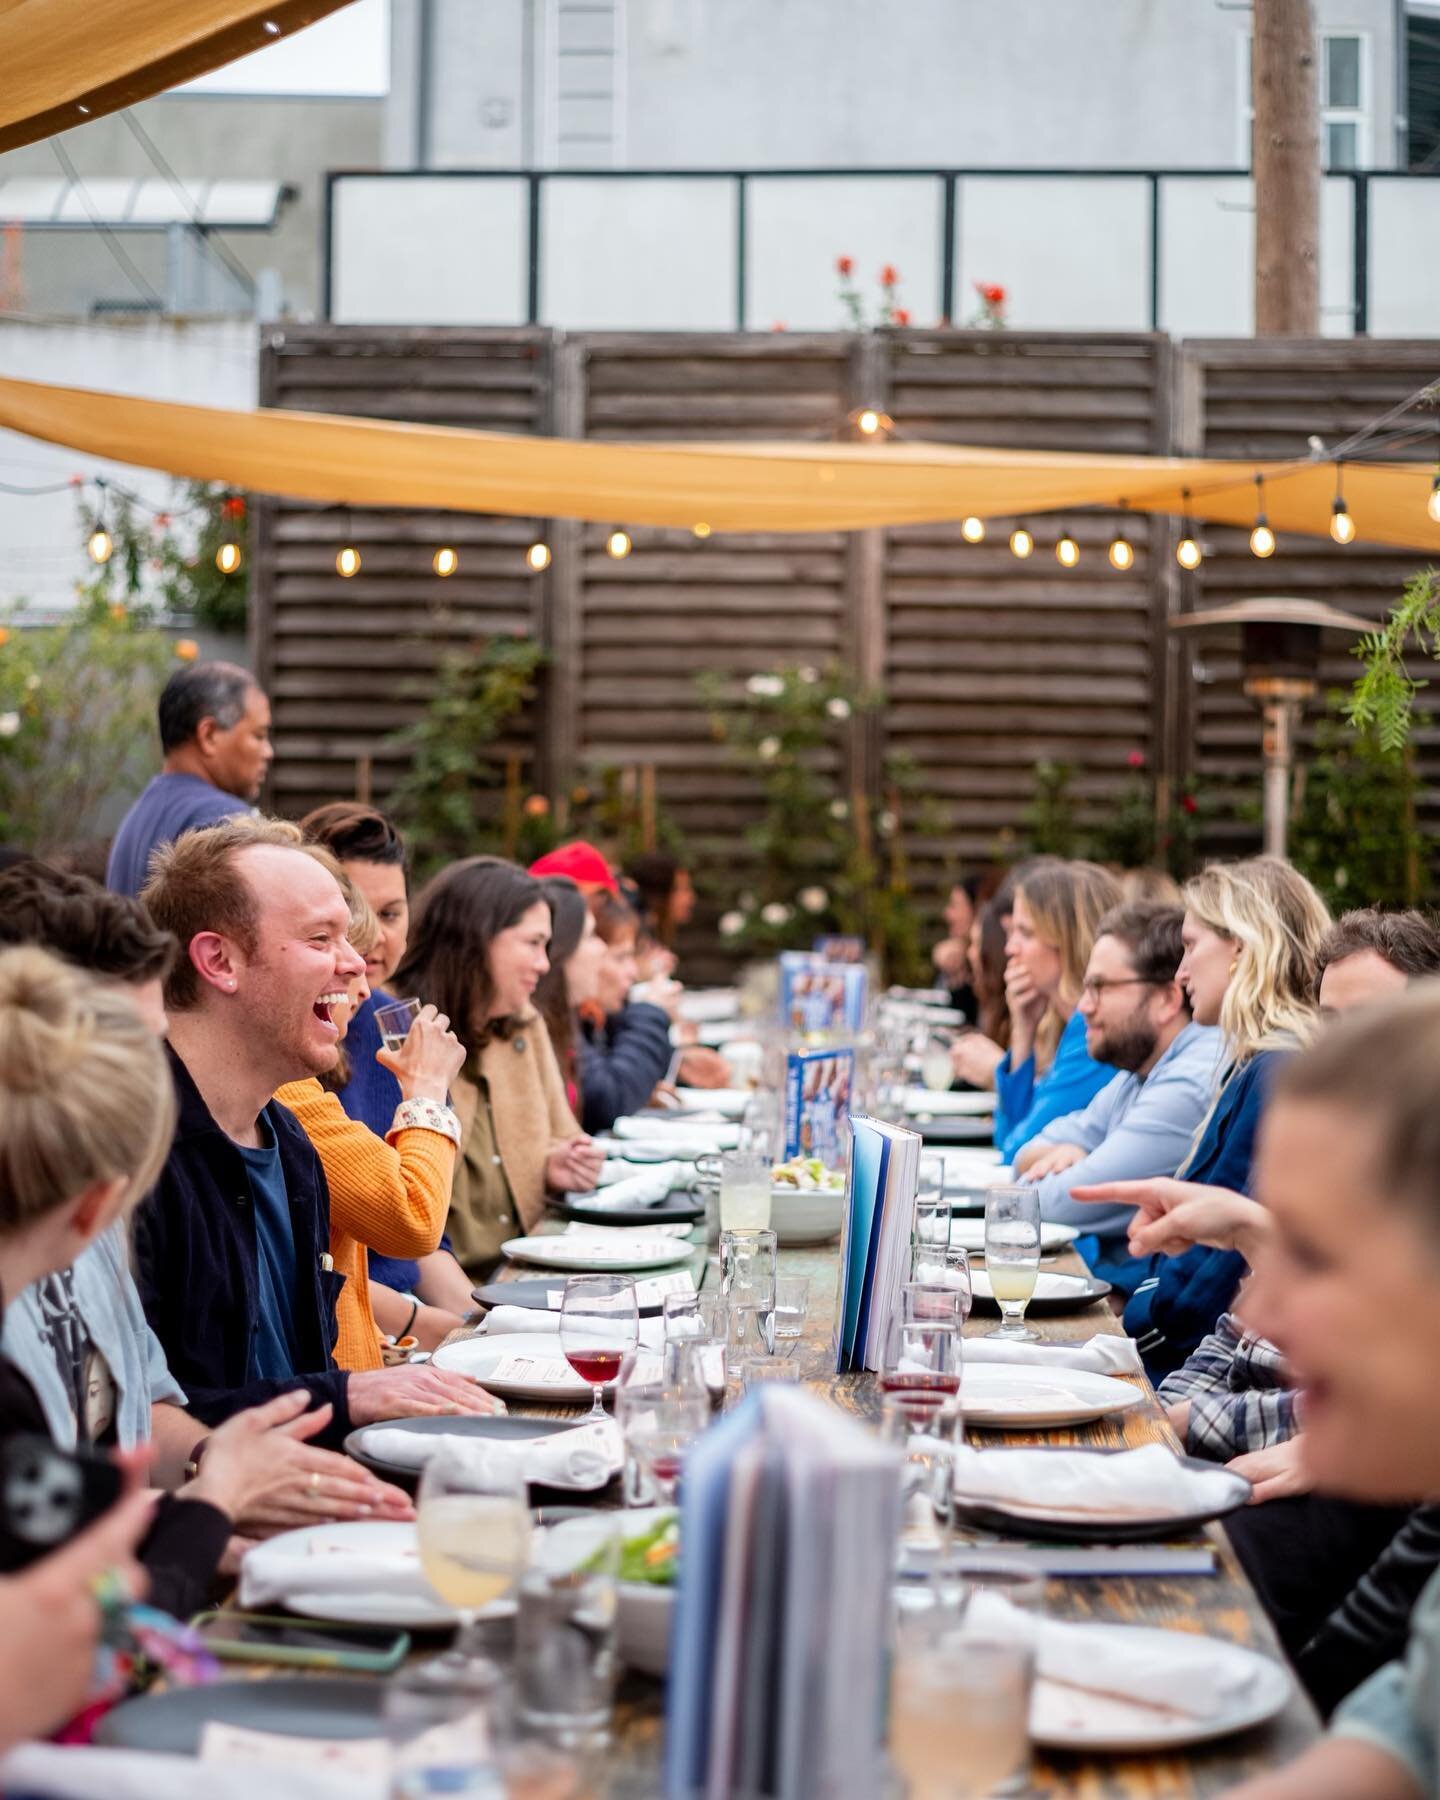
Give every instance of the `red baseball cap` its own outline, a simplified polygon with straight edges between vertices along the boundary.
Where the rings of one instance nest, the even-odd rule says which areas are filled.
[[[604,856],[591,844],[577,840],[543,855],[530,866],[529,873],[537,878],[548,876],[569,877],[585,892],[601,889],[617,895],[619,891],[617,880]]]

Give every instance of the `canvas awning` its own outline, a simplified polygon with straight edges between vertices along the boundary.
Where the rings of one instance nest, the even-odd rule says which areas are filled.
[[[167,90],[261,48],[349,4],[350,0],[133,0],[0,0],[0,152],[33,142]]]
[[[97,456],[246,490],[339,505],[440,509],[642,526],[709,526],[712,531],[810,532],[1098,508],[1122,508],[1249,526],[1256,516],[1256,472],[1265,475],[1265,507],[1273,529],[1319,536],[1328,533],[1336,484],[1335,468],[1327,463],[1259,463],[972,448],[910,442],[633,445],[516,435],[280,410],[233,411],[6,379],[0,381],[0,426]],[[1360,539],[1440,553],[1440,527],[1426,513],[1434,470],[1426,464],[1345,463],[1343,491]]]

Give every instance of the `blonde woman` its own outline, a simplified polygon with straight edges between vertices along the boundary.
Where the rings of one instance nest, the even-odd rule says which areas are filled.
[[[1086,1106],[1118,1071],[1092,1060],[1087,1051],[1085,1022],[1078,1012],[1078,1002],[1099,919],[1122,900],[1116,879],[1097,864],[1080,861],[1044,863],[1026,872],[1015,890],[1011,927],[1007,941],[1006,993],[1011,1025],[1009,1049],[994,1071],[998,1101],[994,1142],[1007,1162],[1050,1121]]]
[[[1224,1042],[1217,1094],[1188,1159],[1176,1173],[1182,1181],[1247,1193],[1257,1131],[1271,1078],[1295,1051],[1310,1041],[1319,1020],[1313,995],[1319,946],[1330,921],[1324,904],[1308,880],[1280,859],[1261,857],[1231,865],[1211,865],[1185,887],[1184,953],[1176,978],[1188,993],[1195,1022],[1219,1025]],[[1198,1247],[1175,1257],[1155,1256],[1125,1309],[1124,1319],[1156,1381],[1183,1364],[1230,1304],[1247,1265],[1239,1252]],[[1122,1200],[1133,1198],[1130,1183],[1074,1190],[1077,1199]]]

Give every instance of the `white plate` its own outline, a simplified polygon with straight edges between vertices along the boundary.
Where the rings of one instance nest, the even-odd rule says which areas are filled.
[[[904,1096],[905,1111],[911,1116],[948,1117],[976,1117],[987,1116],[996,1112],[997,1094],[989,1091],[940,1091],[924,1089],[908,1089]]]
[[[1042,1271],[1038,1274],[1033,1298],[1041,1300],[1056,1300],[1073,1298],[1088,1292],[1093,1278]],[[972,1293],[988,1300],[993,1298],[987,1271],[982,1266],[971,1269]]]
[[[678,1086],[675,1090],[679,1108],[683,1111],[713,1112],[730,1121],[740,1120],[754,1096],[753,1090],[746,1088],[709,1089]],[[665,1109],[659,1109],[658,1117],[665,1119]]]
[[[973,1253],[983,1252],[985,1245],[985,1222],[983,1218],[952,1218],[950,1240],[952,1246],[963,1248]],[[1041,1253],[1049,1253],[1065,1248],[1080,1234],[1076,1228],[1064,1224],[1041,1221]]]
[[[711,1154],[739,1147],[741,1128],[737,1122],[720,1120],[710,1122],[669,1119],[657,1111],[617,1118],[610,1134],[620,1148],[619,1154],[627,1155],[630,1145],[669,1146],[674,1156]]]
[[[642,1226],[629,1229],[623,1238],[611,1236],[544,1234],[507,1240],[501,1247],[502,1254],[512,1261],[572,1272],[604,1272],[662,1268],[687,1260],[696,1249],[686,1238],[655,1236]]]
[[[706,989],[689,989],[681,994],[678,1004],[678,1015],[686,1021],[696,1023],[711,1023],[733,1018],[739,1012],[739,990],[733,987]]]
[[[495,1377],[492,1372],[509,1357],[532,1357],[548,1363],[565,1362],[558,1332],[542,1333],[515,1332],[460,1340],[437,1350],[432,1357],[434,1365],[470,1375],[492,1392],[506,1398],[519,1398],[557,1402],[589,1402],[593,1386],[566,1366],[563,1380],[556,1382],[529,1382],[509,1377]],[[611,1388],[615,1383],[607,1382],[604,1387]]]
[[[818,1244],[831,1241],[840,1235],[845,1207],[845,1191],[800,1190],[786,1184],[772,1185],[770,1223],[780,1247],[794,1247]]]
[[[961,1404],[966,1423],[986,1428],[1027,1429],[1066,1426],[1089,1422],[1139,1406],[1145,1397],[1138,1387],[1116,1378],[1078,1370],[1050,1369],[1018,1364],[979,1363],[965,1367],[962,1379]]]
[[[426,1580],[419,1560],[417,1530],[414,1522],[386,1521],[355,1521],[302,1528],[279,1535],[266,1543],[267,1560],[278,1555],[292,1556],[295,1564],[294,1586],[285,1595],[284,1606],[302,1616],[336,1622],[413,1629],[443,1629],[460,1623],[456,1610],[436,1596]],[[357,1565],[355,1583],[341,1591],[307,1594],[304,1585],[307,1568],[313,1567],[317,1554],[391,1555],[415,1553],[414,1593],[365,1593],[362,1569]],[[479,1614],[482,1619],[510,1616],[516,1608],[513,1599],[494,1603]]]
[[[1246,1647],[1223,1640],[1209,1638],[1216,1662],[1227,1660],[1251,1674],[1252,1691],[1226,1711],[1209,1718],[1198,1718],[1114,1696],[1090,1692],[1040,1679],[1033,1690],[1029,1735],[1035,1743],[1050,1748],[1093,1752],[1138,1753],[1162,1751],[1205,1742],[1253,1727],[1271,1718],[1286,1705],[1292,1690],[1292,1678],[1278,1662]],[[1095,1631],[1126,1633],[1141,1648],[1140,1639],[1151,1641],[1157,1660],[1179,1634],[1160,1629],[1123,1625],[1096,1625]]]

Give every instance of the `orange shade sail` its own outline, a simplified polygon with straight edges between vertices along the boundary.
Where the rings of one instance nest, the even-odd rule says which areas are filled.
[[[351,3],[347,0],[181,0],[0,0],[0,152],[34,142],[160,93],[276,41]]]
[[[505,434],[281,410],[232,411],[5,379],[0,381],[0,426],[89,454],[245,490],[338,505],[458,511],[737,532],[813,532],[1098,508],[1169,514],[1248,527],[1256,517],[1256,471],[1265,475],[1264,508],[1275,531],[1327,535],[1337,486],[1335,468],[1325,463],[1262,464],[1175,458],[1016,451],[907,442],[872,444],[782,443],[632,445]],[[1424,464],[1346,462],[1343,488],[1359,539],[1440,553],[1440,527],[1426,513],[1434,471]]]

